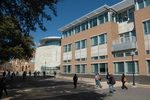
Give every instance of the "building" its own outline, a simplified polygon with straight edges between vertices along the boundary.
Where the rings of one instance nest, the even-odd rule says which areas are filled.
[[[39,72],[45,71],[51,73],[53,73],[55,71],[59,72],[60,61],[61,47],[61,37],[45,37],[47,38],[43,38],[40,40],[38,41],[42,44],[40,46],[36,48],[35,59],[35,65],[34,69],[35,67],[34,71],[41,71]]]
[[[58,30],[62,32],[62,36],[61,47],[62,45],[61,62],[60,71],[65,75],[70,75],[75,73],[78,74],[83,75],[83,77],[92,77],[96,73],[100,73],[100,75],[104,77],[108,72],[112,74],[119,80],[122,74],[126,74],[130,81],[132,81],[132,75],[135,75],[135,79],[139,82],[143,82],[147,81],[150,74],[150,0],[124,0],[112,6],[105,5],[89,13],[70,23],[66,25]]]

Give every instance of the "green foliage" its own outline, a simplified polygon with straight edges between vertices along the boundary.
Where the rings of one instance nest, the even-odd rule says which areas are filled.
[[[50,10],[56,17],[57,15],[56,9],[55,5],[60,1],[63,1],[61,0],[0,0],[0,20],[2,21],[4,17],[3,17],[4,15],[7,16],[15,17],[18,22],[18,24],[21,26],[17,26],[20,28],[21,32],[26,34],[27,36],[31,30],[34,31],[36,31],[36,27],[34,26],[38,25],[41,30],[46,31],[46,27],[43,26],[43,19],[46,19],[47,21],[51,21],[52,17],[49,14]],[[46,10],[46,8],[50,8]]]
[[[17,26],[20,26],[15,19],[16,18],[9,17],[5,17],[0,23],[0,63],[4,63],[5,61],[9,61],[11,59],[23,59],[27,60],[29,59],[34,55],[32,55],[34,51],[34,45],[35,45],[33,41],[33,37],[31,36],[26,36],[21,32],[19,27]]]

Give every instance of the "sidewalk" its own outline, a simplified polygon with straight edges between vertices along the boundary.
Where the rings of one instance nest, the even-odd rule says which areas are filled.
[[[95,79],[93,78],[94,79],[90,78],[83,78],[79,77],[78,82],[80,83],[84,83],[92,85],[95,85]],[[150,85],[142,84],[134,83],[137,84],[133,87],[141,87],[146,88],[150,88]],[[107,89],[108,87],[106,80],[102,80],[101,84],[103,87],[103,89]],[[56,78],[66,79],[72,81],[72,77],[66,77],[57,75]],[[122,86],[122,82],[120,81],[116,81],[116,85],[115,83],[114,87],[121,87]],[[132,87],[132,83],[126,82],[126,86],[128,86]]]

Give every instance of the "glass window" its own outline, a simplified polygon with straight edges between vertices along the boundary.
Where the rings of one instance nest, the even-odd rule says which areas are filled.
[[[97,26],[97,18],[94,18],[93,21],[93,27]]]
[[[81,67],[81,73],[86,73],[86,66],[87,65],[83,64],[79,67]]]
[[[147,7],[148,6],[150,5],[150,0],[144,0]]]
[[[138,6],[139,10],[140,9],[144,8],[144,4],[143,0],[137,0]]]
[[[134,19],[134,13],[135,9],[133,8],[131,9],[129,9],[129,19]]]
[[[150,74],[150,60],[147,61],[148,70],[148,74]]]
[[[80,31],[80,25],[76,27],[75,28],[75,34],[79,33]]]
[[[68,52],[72,51],[72,44],[68,44]]]
[[[91,65],[92,71],[91,73],[95,74],[98,73],[98,64],[93,64]]]
[[[75,43],[76,47],[76,50],[80,49],[80,41],[79,41]]]
[[[115,56],[115,58],[122,57],[124,57],[123,53],[116,53]]]
[[[80,73],[80,65],[75,65],[75,71],[76,73]]]
[[[92,37],[91,40],[91,46],[95,46],[98,45],[98,37],[96,36],[94,37]]]
[[[103,15],[100,15],[99,18],[99,24],[103,24],[104,23],[104,19]]]
[[[75,59],[76,62],[79,62],[80,61],[80,57],[79,59]]]
[[[91,57],[91,60],[98,60],[98,56],[94,56],[96,57]]]
[[[106,74],[107,72],[107,63],[100,63],[100,74]]]
[[[122,62],[116,62],[115,65],[115,74],[124,74],[124,63]]]
[[[147,34],[150,34],[150,20],[143,22],[144,32],[145,36]]]
[[[133,74],[133,62],[132,61],[130,62],[126,62],[126,67],[127,65],[126,72],[127,70],[126,74]]]
[[[101,34],[100,36],[99,34],[99,45],[104,44],[105,44],[106,40],[105,42],[105,34]]]
[[[104,54],[103,56],[99,56],[100,59],[106,59],[106,56]]]
[[[86,58],[81,58],[81,61],[86,61]]]
[[[62,46],[64,47],[64,52],[67,52],[67,45]]]
[[[86,48],[86,40],[81,40],[81,49]]]

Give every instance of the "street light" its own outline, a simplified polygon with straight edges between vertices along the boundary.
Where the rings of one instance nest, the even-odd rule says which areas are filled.
[[[133,50],[131,53],[132,58],[132,62],[133,72],[133,86],[135,86],[135,76],[134,78],[135,70],[133,58],[135,52]]]
[[[46,60],[45,62],[45,75],[46,73]]]

